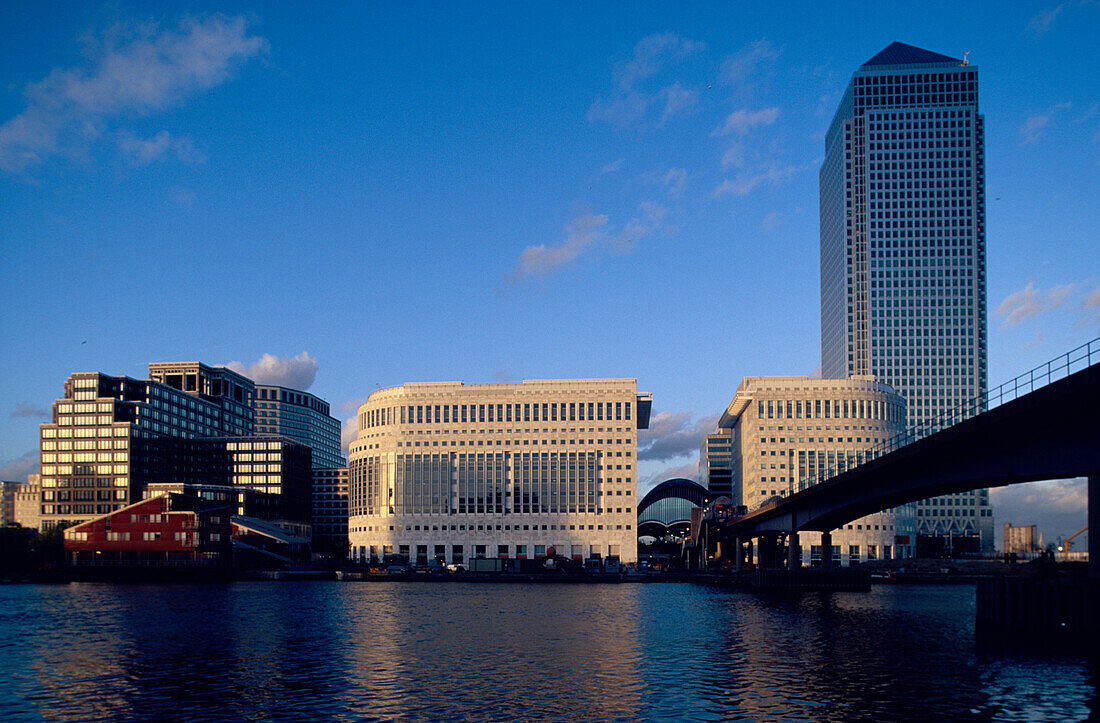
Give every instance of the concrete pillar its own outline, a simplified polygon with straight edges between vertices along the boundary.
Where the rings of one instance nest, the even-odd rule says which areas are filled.
[[[1088,569],[1088,577],[1095,579],[1100,579],[1100,535],[1092,530],[1093,522],[1100,524],[1100,471],[1089,476],[1087,492],[1088,498],[1087,508],[1088,514],[1087,522],[1089,526],[1088,549],[1089,556]]]
[[[740,571],[743,566],[744,551],[742,545],[741,539],[735,536],[732,540],[731,550],[733,554],[733,569],[736,571]]]
[[[787,563],[788,570],[795,570],[801,567],[801,550],[799,544],[799,536],[797,531],[793,531],[788,534],[788,540]]]
[[[832,551],[832,543],[831,532],[823,532],[821,536],[821,566],[823,570],[828,570],[832,569],[833,562]]]
[[[754,539],[750,537],[746,542],[746,559],[750,565],[754,565],[756,562],[755,558],[754,543]]]
[[[760,536],[758,544],[759,548],[760,567],[766,569],[773,569],[778,567],[777,550],[778,546],[777,533],[765,533]]]

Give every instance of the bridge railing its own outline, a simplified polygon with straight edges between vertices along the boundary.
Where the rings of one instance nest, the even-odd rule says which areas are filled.
[[[1100,336],[1025,373],[905,431],[887,439],[864,452],[856,453],[852,464],[844,463],[821,468],[811,484],[815,484],[840,474],[858,465],[889,453],[1020,397],[1100,362]],[[810,486],[804,483],[800,489]]]

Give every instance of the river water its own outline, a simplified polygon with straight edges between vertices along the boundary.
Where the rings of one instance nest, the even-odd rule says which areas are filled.
[[[691,584],[568,585],[280,582],[184,586],[79,584],[0,586],[0,721],[117,721],[604,720],[795,720],[879,721],[898,720],[1083,720],[1100,715],[1100,660],[1077,655],[992,651],[975,644],[972,586],[881,586],[868,593],[815,593],[781,599]]]

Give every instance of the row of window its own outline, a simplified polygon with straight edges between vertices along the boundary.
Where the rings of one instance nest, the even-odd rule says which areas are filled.
[[[483,423],[549,421],[576,421],[631,420],[632,402],[613,402],[548,403],[417,405],[390,407],[368,410],[360,415],[359,428],[364,429],[379,426],[396,424]]]

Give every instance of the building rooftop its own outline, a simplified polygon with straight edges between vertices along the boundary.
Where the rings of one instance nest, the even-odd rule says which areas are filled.
[[[863,64],[861,68],[874,66],[938,63],[961,63],[960,59],[933,52],[900,42],[895,41]]]

